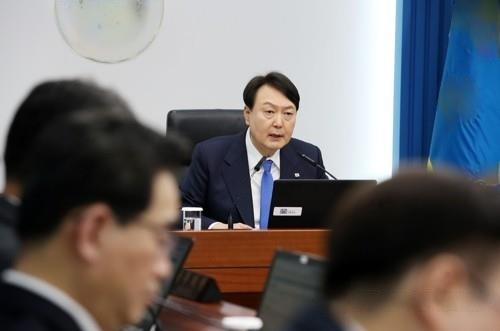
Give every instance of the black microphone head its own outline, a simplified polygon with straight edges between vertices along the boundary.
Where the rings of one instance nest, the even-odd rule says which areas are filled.
[[[329,172],[320,164],[305,154],[301,153],[298,153],[301,157],[313,166],[318,168],[322,170],[325,174],[329,175],[332,179],[337,180],[337,178]]]
[[[255,166],[254,169],[255,172],[258,172],[262,166],[263,162],[267,159],[266,158],[264,155]]]
[[[318,163],[305,154],[301,153],[303,154],[299,154],[300,156],[314,166],[318,165],[316,164]]]

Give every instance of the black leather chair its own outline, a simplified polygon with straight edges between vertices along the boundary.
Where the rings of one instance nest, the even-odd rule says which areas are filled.
[[[246,127],[243,114],[243,110],[239,109],[191,109],[187,110],[172,110],[167,113],[166,127],[167,135],[174,134],[187,140],[191,145],[191,150],[197,143],[210,138],[218,136],[235,134],[243,131]]]

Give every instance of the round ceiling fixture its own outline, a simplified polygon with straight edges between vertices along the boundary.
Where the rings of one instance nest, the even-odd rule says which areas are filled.
[[[108,63],[116,63],[132,59],[144,51],[154,40],[160,30],[164,14],[164,0],[55,0],[55,15],[58,28],[67,44],[78,54],[93,61]]]

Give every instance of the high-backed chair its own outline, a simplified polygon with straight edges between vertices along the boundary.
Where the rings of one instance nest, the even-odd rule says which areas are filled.
[[[192,147],[203,140],[218,136],[235,134],[243,131],[246,127],[243,114],[243,110],[239,109],[188,109],[184,110],[171,110],[167,115],[166,126],[167,134],[173,133],[188,140]]]

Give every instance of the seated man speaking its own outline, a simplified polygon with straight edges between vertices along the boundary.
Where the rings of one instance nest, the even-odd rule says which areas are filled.
[[[300,154],[304,154],[319,164],[323,165],[321,153],[318,147],[300,140],[292,138],[300,99],[297,88],[284,74],[272,72],[264,76],[257,76],[250,80],[243,92],[243,98],[245,103],[244,114],[247,130],[236,135],[212,138],[197,145],[194,150],[190,167],[181,187],[184,206],[203,207],[202,229],[228,229],[227,219],[232,219],[235,229],[267,228],[273,180],[280,179],[326,179],[325,173],[302,158]]]

